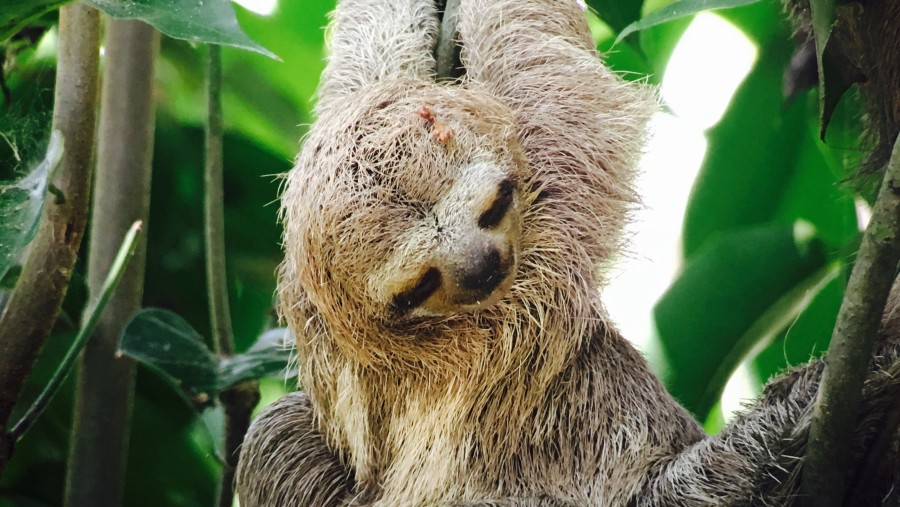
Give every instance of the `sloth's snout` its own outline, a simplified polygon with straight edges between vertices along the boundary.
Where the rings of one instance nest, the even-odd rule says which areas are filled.
[[[489,247],[478,254],[471,256],[467,265],[463,267],[459,279],[461,287],[466,290],[476,292],[483,294],[488,294],[494,290],[506,276],[507,267],[503,265],[500,251],[493,247]]]

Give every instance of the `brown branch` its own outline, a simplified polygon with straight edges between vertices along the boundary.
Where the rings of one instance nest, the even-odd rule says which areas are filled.
[[[73,269],[85,227],[90,189],[90,172],[94,145],[98,76],[99,42],[99,16],[96,10],[81,3],[73,3],[61,7],[59,17],[59,42],[52,128],[63,133],[65,150],[58,173],[52,183],[61,193],[61,197],[51,198],[46,202],[39,226],[17,284],[0,318],[0,440],[7,440],[6,425],[42,347],[57,318]],[[5,465],[2,454],[10,454],[0,451],[0,473]],[[7,441],[1,448],[13,445]]]
[[[857,259],[848,284],[833,334],[811,424],[808,449],[803,474],[805,492],[811,505],[823,507],[842,505],[846,489],[845,477],[850,459],[850,445],[865,376],[873,351],[880,322],[900,258],[900,139],[895,143],[873,211],[872,217],[864,235]]]
[[[148,214],[155,111],[152,90],[154,64],[159,46],[159,32],[142,22],[107,19],[106,54],[99,129],[97,173],[89,251],[88,284],[91,295],[97,295],[114,260],[120,239],[135,221],[146,221]],[[115,295],[100,320],[94,334],[85,347],[79,368],[74,421],[66,486],[65,505],[122,505],[122,500],[134,381],[134,365],[130,359],[116,356],[118,341],[124,327],[140,307],[143,294],[146,238],[144,234],[139,240],[134,258],[126,270]]]
[[[223,127],[221,103],[222,72],[221,63],[221,48],[211,44],[208,48],[207,87],[207,120],[205,138],[205,186],[206,190],[205,211],[206,265],[208,295],[213,337],[213,345],[221,358],[233,355],[233,338],[227,287],[224,229],[223,160]],[[219,395],[225,411],[225,457],[218,495],[218,506],[231,507],[234,495],[234,478],[240,445],[249,426],[253,409],[259,401],[258,382],[248,381],[230,387]]]

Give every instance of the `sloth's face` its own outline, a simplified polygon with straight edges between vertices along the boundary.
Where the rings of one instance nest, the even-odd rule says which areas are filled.
[[[519,253],[519,237],[521,228],[519,183],[514,175],[510,175],[490,160],[470,162],[459,169],[458,175],[447,184],[446,191],[433,205],[426,207],[418,206],[406,231],[396,238],[390,239],[389,253],[379,267],[368,275],[368,293],[395,317],[447,315],[480,309],[496,303],[505,295],[514,281]]]
[[[286,248],[295,254],[303,287],[313,305],[338,319],[349,311],[366,314],[366,319],[397,325],[422,317],[442,317],[483,309],[500,301],[512,288],[521,254],[522,217],[530,198],[527,168],[511,112],[495,100],[477,92],[436,87],[399,90],[394,85],[361,97],[355,107],[330,111],[307,140],[284,195],[287,227]]]

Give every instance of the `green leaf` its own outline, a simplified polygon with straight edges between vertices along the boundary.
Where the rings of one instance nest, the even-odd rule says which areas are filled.
[[[794,178],[802,141],[808,136],[806,111],[802,104],[795,103],[785,110],[781,90],[782,74],[790,55],[790,47],[777,40],[761,48],[757,63],[735,94],[721,121],[709,131],[707,153],[693,188],[685,215],[682,245],[685,258],[690,259],[707,241],[732,230],[770,222],[775,218],[790,181]]]
[[[203,406],[213,401],[221,389],[218,360],[205,345],[202,338],[184,319],[169,311],[158,309],[146,309],[139,312],[125,328],[119,347],[120,352],[156,370],[175,385],[180,387],[195,404]]]
[[[692,259],[654,308],[656,326],[668,366],[664,379],[669,391],[702,421],[717,401],[732,371],[751,350],[767,343],[802,310],[806,291],[822,282],[829,272],[822,242],[814,236],[808,226],[778,226],[766,225],[724,235],[709,244]]]
[[[225,388],[245,380],[257,379],[267,377],[278,377],[283,378],[296,376],[296,371],[290,373],[288,369],[293,349],[289,339],[290,334],[286,328],[278,328],[266,332],[259,339],[247,352],[222,360],[221,365],[221,383]]]
[[[597,15],[607,23],[612,28],[617,32],[621,32],[626,27],[639,19],[643,4],[643,0],[588,0],[587,5],[596,11]]]
[[[827,34],[823,34],[825,41],[820,41],[819,27],[816,26],[816,18],[814,9],[813,20],[814,30],[816,34],[816,45],[819,80],[819,102],[820,138],[824,141],[826,131],[837,106],[840,100],[853,84],[865,82],[866,76],[855,61],[844,53],[844,48],[839,47],[838,41],[830,37],[831,28],[827,28]],[[861,16],[862,9],[859,4],[837,6],[836,12],[839,17],[847,18]],[[833,0],[824,3],[829,5],[825,9],[834,9]],[[833,10],[829,15],[833,26],[835,14]]]
[[[3,7],[0,11],[0,43],[4,42],[26,25],[30,21],[55,8],[67,2],[69,0],[3,0]]]
[[[263,334],[247,352],[220,360],[206,347],[201,336],[182,318],[170,311],[159,309],[146,309],[137,313],[125,328],[119,347],[120,352],[154,369],[173,384],[181,388],[186,397],[200,407],[211,406],[222,391],[241,381],[269,377],[283,377],[297,375],[288,370],[292,349],[289,339],[290,333],[284,328],[271,330]]]
[[[633,22],[621,30],[617,38],[617,43],[632,33],[638,31],[674,20],[709,10],[735,8],[758,2],[760,0],[682,0],[668,5],[646,16],[638,21]]]
[[[835,270],[833,277],[819,291],[811,290],[807,296],[811,301],[805,310],[765,349],[750,363],[758,380],[762,383],[788,368],[806,363],[813,357],[819,356],[827,350],[843,296],[844,279],[840,274],[840,270]]]
[[[241,28],[235,16],[234,8],[229,0],[85,0],[114,18],[125,19],[139,19],[153,26],[170,37],[200,43],[216,44],[235,47],[252,51],[277,59],[275,55],[258,43],[249,38]]]
[[[48,182],[61,161],[64,148],[64,141],[61,133],[55,130],[51,135],[45,158],[36,168],[23,178],[10,185],[0,185],[0,280],[4,277],[21,251],[33,238],[36,232],[47,189]]]

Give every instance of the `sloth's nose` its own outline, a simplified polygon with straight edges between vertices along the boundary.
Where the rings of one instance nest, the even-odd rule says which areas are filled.
[[[505,277],[504,269],[500,253],[496,248],[491,247],[483,251],[480,255],[474,255],[469,259],[469,263],[464,269],[460,277],[460,284],[465,290],[476,291],[487,294],[494,290]]]

